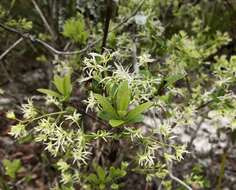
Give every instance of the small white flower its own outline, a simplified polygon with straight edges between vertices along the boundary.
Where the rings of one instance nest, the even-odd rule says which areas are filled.
[[[29,119],[34,118],[37,114],[36,108],[34,106],[32,100],[28,99],[28,103],[27,104],[23,104],[21,109],[24,115],[22,116],[26,119]]]
[[[150,63],[156,60],[154,59],[152,59],[150,54],[146,53],[142,54],[142,55],[138,57],[139,61],[139,65],[142,66],[146,64],[146,63]]]
[[[78,127],[79,125],[78,120],[79,122],[80,118],[81,114],[80,114],[75,111],[74,111],[73,115],[67,115],[63,116],[65,117],[65,120],[71,120],[72,121],[71,124],[75,123]]]
[[[69,183],[73,181],[73,177],[71,173],[67,172],[63,172],[61,177],[62,177],[61,181],[64,185],[65,184]]]
[[[61,159],[61,160],[58,161],[57,164],[59,170],[63,172],[64,172],[70,168],[70,165],[66,163],[66,162]]]
[[[53,105],[59,106],[60,104],[60,102],[54,97],[50,96],[46,96],[45,100],[46,98],[46,105],[55,104]]]
[[[28,134],[25,128],[25,125],[18,123],[20,124],[15,125],[11,127],[11,130],[9,134],[15,137],[15,138],[24,137]]]
[[[89,99],[84,101],[87,105],[86,110],[86,114],[90,108],[92,110],[95,106],[97,102],[93,94],[93,92],[90,92],[90,94],[88,98]]]

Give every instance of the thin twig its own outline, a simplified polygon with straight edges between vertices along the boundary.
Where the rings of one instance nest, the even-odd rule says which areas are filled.
[[[8,72],[6,67],[4,66],[7,65],[7,61],[3,59],[4,60],[2,60],[4,64],[0,64],[0,65],[2,69],[5,74],[6,77],[8,81],[12,83],[13,81],[13,80],[10,75],[9,72]]]
[[[191,148],[194,140],[195,140],[201,127],[203,122],[204,122],[205,118],[203,116],[198,124],[194,134],[191,138],[191,139],[188,145],[188,148]]]
[[[188,190],[194,190],[192,188],[183,181],[177,177],[173,175],[172,170],[172,162],[170,162],[166,161],[167,169],[168,169],[168,173],[170,178],[183,186]]]
[[[145,1],[146,0],[144,0],[140,1],[141,2],[137,5],[136,9],[132,12],[130,16],[126,18],[120,23],[118,25],[111,29],[111,32],[119,28],[126,23],[132,18],[136,15],[143,5]]]
[[[31,0],[31,1],[33,4],[36,10],[40,16],[46,28],[54,39],[56,38],[56,35],[50,26],[45,17],[39,6],[35,0]]]
[[[157,190],[162,190],[162,185],[163,181],[161,181],[159,185]]]
[[[196,110],[200,110],[206,107],[213,102],[215,101],[212,100],[210,100],[206,102],[197,107]]]
[[[22,37],[20,38],[13,44],[5,51],[0,55],[0,60],[1,60],[13,49],[21,42],[22,42],[24,38]]]
[[[188,76],[186,76],[185,79],[187,88],[190,94],[192,94],[192,90]]]
[[[223,151],[225,152],[223,153],[221,162],[220,167],[221,167],[220,170],[220,174],[218,179],[217,190],[222,190],[222,187],[221,189],[223,179],[225,172],[225,166],[227,159],[227,151]]]
[[[134,39],[133,44],[132,50],[133,58],[133,65],[134,73],[138,74],[139,72],[139,67],[137,59],[137,49],[136,44]]]
[[[178,178],[176,177],[169,171],[169,177],[183,186],[187,189],[190,190],[194,190],[184,182]]]
[[[93,42],[83,49],[82,50],[74,51],[67,51],[69,52],[64,51],[60,51],[56,49],[50,45],[46,42],[44,42],[44,41],[34,37],[34,36],[28,33],[23,33],[13,28],[7,26],[1,23],[0,22],[0,27],[9,32],[14,33],[24,38],[25,39],[27,39],[34,43],[37,43],[43,46],[47,49],[54,54],[59,55],[67,55],[78,54],[82,53],[86,51],[90,48],[94,46],[96,44],[102,39],[100,38]]]

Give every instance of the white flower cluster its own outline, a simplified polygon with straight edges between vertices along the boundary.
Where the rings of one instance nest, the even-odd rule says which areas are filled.
[[[33,118],[37,115],[37,111],[33,104],[32,100],[28,99],[28,103],[27,104],[23,104],[21,107],[21,109],[24,115],[22,116],[26,119],[30,119]]]
[[[49,151],[52,155],[56,157],[59,153],[65,153],[73,155],[74,162],[78,162],[77,163],[79,166],[81,162],[85,164],[90,152],[87,151],[88,145],[85,140],[85,138],[84,134],[81,129],[75,130],[67,130],[62,127],[62,124],[58,126],[54,120],[53,122],[54,119],[50,118],[50,117],[46,119],[42,119],[38,122],[38,126],[35,127],[35,137],[36,135],[35,141],[38,142],[42,142],[46,145],[45,149]],[[69,118],[67,115],[67,119],[72,119],[78,126],[78,121],[79,115],[75,114]]]

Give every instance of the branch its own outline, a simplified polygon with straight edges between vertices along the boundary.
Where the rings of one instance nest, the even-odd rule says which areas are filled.
[[[37,43],[41,45],[50,51],[51,53],[59,55],[69,55],[80,54],[86,52],[86,51],[94,46],[102,40],[102,38],[101,37],[94,41],[84,48],[80,50],[72,51],[61,51],[56,49],[52,46],[50,45],[46,42],[37,38],[36,38],[32,35],[28,33],[23,33],[14,28],[9,27],[1,23],[0,22],[0,27],[9,32],[14,33],[24,38],[29,40],[34,43]],[[145,1],[146,0],[142,0],[137,6],[137,8],[132,12],[130,16],[125,19],[110,30],[108,31],[111,32],[112,32],[116,30],[121,27],[133,17],[135,16],[142,6]]]
[[[212,100],[210,100],[206,102],[197,107],[196,110],[200,110],[206,107],[213,102],[215,101]]]
[[[28,33],[22,33],[21,31],[17,31],[19,30],[7,26],[1,23],[0,22],[0,27],[7,31],[19,35],[17,36],[21,36],[22,38],[30,40],[33,43],[37,43],[41,45],[47,49],[54,54],[61,55],[67,55],[78,54],[82,53],[86,51],[90,48],[92,47],[96,44],[102,39],[100,38],[92,43],[88,45],[88,46],[81,50],[75,51],[65,52],[67,51],[60,51],[56,49],[50,45],[46,42],[37,38],[36,38],[32,35]]]
[[[33,4],[36,10],[40,16],[46,28],[54,39],[56,38],[56,35],[50,26],[45,17],[43,13],[38,5],[35,0],[31,0],[31,1]]]
[[[20,38],[13,44],[4,52],[0,55],[0,60],[1,60],[13,49],[20,43],[22,42],[24,38],[22,37]]]
[[[105,1],[107,5],[106,14],[104,26],[104,32],[103,30],[104,35],[103,36],[103,40],[101,49],[101,53],[103,53],[106,47],[106,43],[109,32],[110,21],[112,16],[112,12],[114,9],[114,7],[112,5],[112,0],[107,0]]]
[[[6,64],[7,66],[7,61],[3,59],[4,60],[2,60],[4,64],[0,64],[1,67],[3,71],[4,72],[7,79],[7,83],[9,80],[9,82],[13,82],[13,80],[10,75],[5,66]]]
[[[105,122],[97,117],[96,117],[94,113],[89,113],[83,110],[85,110],[85,109],[83,104],[79,98],[77,97],[72,97],[71,100],[71,104],[75,107],[76,107],[80,114],[81,113],[83,115],[88,117],[104,126],[109,127],[109,125]]]
[[[203,117],[202,117],[200,122],[198,123],[197,127],[193,136],[191,136],[190,142],[188,144],[188,148],[191,148],[194,140],[195,140],[201,127],[203,122],[204,122],[205,118]]]
[[[133,42],[132,52],[133,56],[133,65],[134,73],[139,73],[139,67],[137,59],[137,49],[135,39]]]
[[[184,182],[178,178],[174,176],[171,172],[170,170],[169,173],[169,177],[175,181],[183,186],[187,189],[190,190],[194,190]]]

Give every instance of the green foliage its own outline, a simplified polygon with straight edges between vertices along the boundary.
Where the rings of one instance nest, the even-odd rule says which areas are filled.
[[[116,190],[121,188],[120,187],[123,185],[118,183],[119,179],[124,177],[127,173],[126,171],[128,164],[123,162],[121,166],[121,168],[116,168],[112,166],[110,167],[108,171],[103,169],[102,167],[94,163],[93,162],[93,167],[95,171],[95,173],[93,173],[89,174],[86,178],[86,180],[88,184],[86,188],[87,189],[101,190],[106,189],[112,189]]]
[[[0,18],[4,18],[4,17],[6,14],[6,12],[4,8],[0,5]]]
[[[8,21],[7,24],[8,26],[13,27],[14,27],[25,30],[28,31],[26,30],[31,30],[33,26],[33,25],[32,21],[28,21],[27,19],[23,18],[22,19],[16,20],[13,19]]]
[[[4,168],[6,172],[6,176],[7,175],[13,179],[15,179],[17,174],[20,170],[21,169],[22,169],[21,161],[17,159],[10,161],[11,160],[4,159],[2,163],[3,163]]]
[[[210,187],[210,182],[204,175],[204,170],[203,166],[199,165],[201,164],[196,164],[193,168],[191,174],[186,176],[185,179],[185,180],[187,183],[188,184],[195,188],[200,189],[206,189]],[[184,188],[180,187],[182,188],[178,188],[178,190],[184,190]]]
[[[38,89],[38,91],[47,95],[50,96],[60,99],[60,101],[68,101],[68,100],[70,97],[72,91],[71,76],[70,74],[67,74],[63,77],[61,77],[57,75],[54,76],[53,84],[54,84],[58,92],[52,90],[46,89]]]
[[[84,44],[85,44],[88,38],[88,33],[85,28],[85,23],[82,15],[81,14],[77,14],[77,16],[69,19],[65,22],[63,31],[63,35],[71,39],[75,42],[83,45]]]
[[[124,81],[118,86],[117,91],[117,92],[113,94],[108,94],[111,96],[109,97],[104,97],[98,94],[94,94],[94,96],[99,104],[100,104],[102,108],[99,113],[99,116],[103,119],[109,121],[109,124],[113,127],[117,127],[122,125],[135,123],[143,121],[143,117],[142,113],[149,109],[152,105],[152,103],[151,102],[147,102],[140,105],[129,111],[128,108],[129,105],[131,100],[131,92],[128,86],[128,82]],[[114,100],[115,98],[115,102],[108,100]]]

